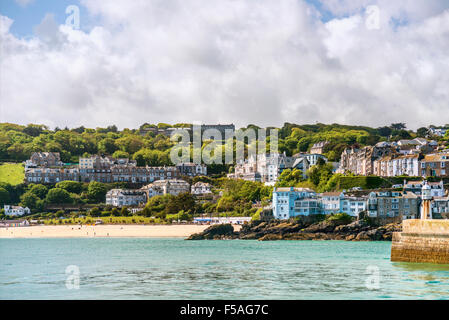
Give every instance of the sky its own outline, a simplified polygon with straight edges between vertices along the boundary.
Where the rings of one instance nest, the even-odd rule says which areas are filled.
[[[1,0],[0,5],[0,122],[45,124],[51,127],[102,127],[114,124],[121,128],[136,128],[145,123],[234,123],[238,127],[254,124],[261,126],[282,126],[283,122],[299,123],[338,123],[354,125],[382,126],[404,121],[411,130],[422,126],[449,124],[449,0],[443,0],[199,0],[78,0]]]

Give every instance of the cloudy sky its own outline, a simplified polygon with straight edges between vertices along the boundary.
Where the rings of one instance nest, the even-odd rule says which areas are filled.
[[[143,123],[176,122],[235,123],[238,127],[249,124],[281,126],[284,122],[305,123],[338,123],[379,126],[396,122],[406,122],[409,128],[449,123],[449,0],[221,0],[79,0],[2,0],[0,6],[0,122],[39,123],[61,127],[117,125],[134,129]],[[65,11],[70,4],[79,8],[79,28],[73,11]]]

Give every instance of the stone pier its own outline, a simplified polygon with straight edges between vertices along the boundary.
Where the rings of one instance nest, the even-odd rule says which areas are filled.
[[[449,220],[422,220],[412,219],[402,221],[402,232],[393,232],[391,252],[391,261],[430,263],[441,264],[449,264]]]

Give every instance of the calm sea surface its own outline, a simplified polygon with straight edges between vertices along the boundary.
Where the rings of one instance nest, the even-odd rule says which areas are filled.
[[[391,242],[300,241],[287,241],[267,242],[234,240],[228,241],[185,241],[181,239],[153,239],[118,238],[114,239],[0,239],[0,299],[449,299],[449,266],[422,264],[391,263],[389,259]],[[66,269],[69,265],[79,269],[79,289],[66,289],[67,276]]]

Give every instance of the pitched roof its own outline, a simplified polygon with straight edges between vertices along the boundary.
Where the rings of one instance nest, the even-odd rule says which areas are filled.
[[[323,196],[327,196],[331,197],[340,196],[341,194],[341,192],[325,192],[321,194]]]
[[[425,156],[424,160],[429,162],[432,161],[449,161],[449,153],[438,153],[436,154],[431,154],[425,155]],[[444,160],[443,158],[444,156]]]

